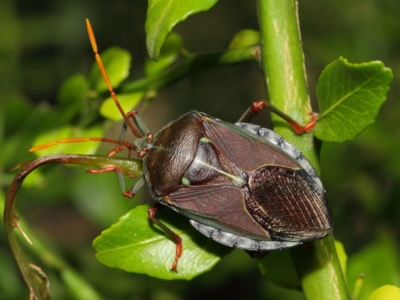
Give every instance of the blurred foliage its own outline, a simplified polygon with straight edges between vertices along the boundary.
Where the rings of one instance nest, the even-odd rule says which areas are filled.
[[[400,286],[399,240],[400,236],[400,152],[399,102],[400,48],[400,3],[389,0],[324,1],[309,0],[299,2],[301,28],[311,99],[315,101],[316,82],[324,67],[342,55],[352,62],[380,60],[393,70],[394,76],[387,102],[383,105],[376,122],[354,140],[343,144],[323,143],[321,151],[322,177],[335,218],[335,238],[343,242],[347,255],[347,279],[350,290],[361,299],[367,299],[371,292],[384,285]],[[44,1],[36,2],[3,0],[0,4],[1,37],[0,42],[0,183],[4,194],[15,173],[10,172],[11,167],[36,157],[28,149],[37,143],[36,137],[67,128],[80,136],[95,128],[101,136],[118,138],[121,125],[105,121],[98,113],[98,109],[108,94],[87,94],[86,78],[93,63],[93,56],[86,33],[84,19],[90,17],[101,50],[116,46],[129,50],[133,58],[128,82],[143,77],[147,59],[144,29],[147,3],[135,1]],[[87,175],[81,167],[50,166],[40,169],[29,176],[19,193],[18,209],[31,227],[52,251],[63,257],[107,299],[219,299],[224,296],[239,299],[302,299],[302,294],[292,288],[297,286],[296,277],[286,273],[293,285],[283,289],[279,281],[286,275],[277,272],[286,266],[285,252],[271,253],[272,267],[250,259],[243,251],[235,250],[211,271],[189,282],[169,282],[105,267],[96,260],[91,244],[94,238],[140,202],[150,201],[145,188],[131,201],[123,197],[115,174]],[[255,63],[234,66],[226,66],[190,76],[157,95],[151,106],[144,104],[138,111],[145,111],[144,119],[151,131],[156,131],[169,121],[192,109],[203,111],[232,123],[238,119],[252,101],[265,97],[262,79]],[[221,0],[208,12],[192,16],[175,28],[187,49],[194,52],[209,52],[227,48],[232,37],[243,28],[258,29],[255,2]],[[0,294],[3,299],[26,299],[27,292],[11,255],[2,225],[0,231]],[[46,270],[51,280],[54,299],[72,299],[56,271]],[[97,144],[99,153],[106,153],[111,147]],[[265,113],[255,121],[267,127]],[[259,275],[259,269],[270,279],[268,285]],[[52,151],[70,151],[55,146]],[[370,296],[379,300],[379,290]],[[73,90],[68,88],[68,84],[81,87]],[[147,63],[147,73],[155,68]]]

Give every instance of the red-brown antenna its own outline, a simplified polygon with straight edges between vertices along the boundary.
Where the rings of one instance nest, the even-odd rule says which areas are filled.
[[[89,19],[86,19],[87,30],[92,47],[94,54],[95,52],[95,57],[103,78],[107,86],[111,96],[113,99],[117,107],[125,121],[135,136],[139,138],[143,135],[136,129],[123,109],[120,104],[110,82],[109,78],[102,61],[100,56],[98,52],[98,49],[94,34]]]
[[[87,137],[89,138],[72,138],[62,139],[54,141],[34,147],[28,150],[30,151],[28,152],[33,152],[57,145],[57,144],[66,143],[89,142],[87,141],[101,142],[110,143],[118,145],[117,149],[111,150],[108,155],[112,155],[122,150],[123,147],[126,147],[129,151],[133,150],[136,151],[137,147],[131,143],[125,141],[121,141],[107,138],[91,137]]]
[[[116,94],[114,91],[105,68],[100,55],[98,52],[98,49],[93,30],[90,23],[88,19],[86,19],[86,24],[89,37],[92,48],[95,55],[95,58],[98,65],[103,78],[112,97],[125,122],[129,127],[133,133],[136,137],[141,138],[142,134],[135,128],[129,117],[132,114],[126,114],[119,102]],[[111,143],[117,145],[117,147],[109,152],[108,155],[112,155],[120,151],[125,147],[130,151],[132,150],[136,151],[137,147],[133,144],[125,141],[116,140],[112,139],[96,137],[91,137],[87,138],[72,138],[62,139],[34,147],[28,151],[32,152],[40,150],[62,143],[67,143],[86,142],[90,141]]]

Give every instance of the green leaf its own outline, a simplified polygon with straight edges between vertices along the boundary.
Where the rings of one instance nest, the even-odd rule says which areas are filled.
[[[152,60],[148,58],[145,63],[145,73],[147,76],[154,75],[158,73],[176,61],[179,57],[181,50],[183,42],[181,36],[173,32],[171,32],[167,37],[162,47],[160,56],[157,61]]]
[[[228,48],[231,49],[241,48],[244,47],[259,44],[261,41],[260,37],[260,33],[257,31],[249,29],[246,29],[239,31],[233,38],[230,43]]]
[[[390,68],[385,68],[382,62],[376,61],[358,64],[352,64],[343,58],[339,58],[324,69],[318,81],[317,94],[320,110],[319,118],[313,132],[316,137],[324,141],[337,142],[342,142],[353,139],[365,129],[369,125],[374,122],[380,107],[385,100],[393,76]]]
[[[101,56],[102,60],[112,86],[115,88],[119,86],[122,81],[128,77],[131,59],[130,53],[126,50],[116,47],[107,49]],[[98,66],[96,62],[95,62],[91,69],[89,77],[89,81],[90,87],[100,93],[104,92],[108,90]]]
[[[113,99],[109,96],[101,105],[100,110],[100,114],[106,118],[116,121],[122,120],[122,116],[117,107]],[[118,95],[118,100],[121,106],[125,112],[132,110],[140,101],[143,95],[144,91],[140,91],[134,93]]]
[[[145,274],[162,279],[184,279],[188,280],[209,270],[219,261],[221,257],[229,253],[233,249],[217,243],[199,233],[189,224],[188,219],[175,213],[168,209],[161,211],[156,217],[182,238],[183,251],[178,263],[178,272],[172,272],[171,267],[174,260],[176,247],[172,240],[158,227],[152,224],[147,217],[148,205],[142,205],[135,208],[121,218],[118,223],[113,225],[94,240],[93,245],[97,252],[96,256],[100,262],[110,267],[119,268],[129,272]]]
[[[368,298],[368,300],[396,300],[400,299],[400,288],[395,286],[389,285],[385,285],[375,290]]]
[[[149,0],[145,29],[147,37],[146,40],[147,48],[149,55],[152,59],[157,60],[159,56],[160,50],[167,35],[177,23],[183,21],[188,17],[196,13],[210,9],[218,0],[199,0],[195,1],[177,0]]]

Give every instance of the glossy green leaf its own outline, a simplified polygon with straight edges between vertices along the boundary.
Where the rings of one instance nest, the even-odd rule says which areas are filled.
[[[74,127],[68,126],[64,126],[54,130],[46,132],[38,136],[34,141],[33,146],[37,146],[62,139],[70,138],[95,137],[102,137],[103,131],[101,126],[97,126],[87,129],[82,129]],[[84,142],[62,143],[34,152],[38,157],[47,155],[62,154],[60,153],[69,154],[94,154],[101,143],[99,142],[86,141],[88,142]]]
[[[112,87],[115,88],[119,86],[122,81],[128,77],[131,59],[130,53],[126,50],[116,47],[112,47],[101,53],[101,57],[111,83]],[[96,62],[95,62],[90,72],[89,77],[89,83],[90,87],[99,93],[104,92],[108,90],[98,66]]]
[[[183,42],[181,36],[173,32],[171,32],[167,37],[163,45],[162,46],[160,55],[157,61],[148,58],[145,63],[145,74],[148,76],[156,74],[170,65],[176,61],[179,57],[181,50]]]
[[[85,101],[87,88],[86,79],[82,74],[78,74],[71,77],[66,81],[63,84],[58,94],[57,100],[58,104],[59,102],[61,115],[64,122],[68,121],[75,115],[80,111],[81,111]]]
[[[119,111],[113,99],[110,97],[103,102],[100,108],[100,114],[106,118],[116,121],[122,120],[122,116]],[[118,100],[121,106],[126,113],[132,110],[141,100],[143,95],[143,91],[127,94],[122,94],[118,95]]]
[[[144,274],[162,279],[184,279],[188,280],[209,270],[219,261],[221,257],[229,253],[233,249],[217,243],[199,233],[189,224],[188,219],[168,209],[161,211],[156,217],[182,238],[183,252],[178,264],[178,272],[172,272],[171,267],[174,260],[176,247],[172,240],[158,227],[152,224],[147,217],[147,204],[135,208],[125,215],[115,224],[105,231],[95,240],[93,245],[97,252],[96,256],[100,262],[108,266],[122,269],[126,271]]]
[[[260,33],[257,31],[249,29],[246,29],[239,31],[233,38],[230,43],[228,48],[231,49],[240,48],[244,47],[258,44],[261,42],[260,37]]]
[[[316,137],[324,141],[338,142],[342,142],[353,139],[369,125],[374,122],[380,107],[385,100],[393,76],[391,70],[385,67],[382,62],[376,61],[358,64],[351,64],[345,58],[340,58],[327,66],[322,73],[318,81],[317,94],[320,110],[318,122],[313,131]]]
[[[400,288],[392,285],[385,285],[375,290],[368,298],[368,300],[399,300],[400,298]]]
[[[183,21],[188,17],[196,13],[210,9],[218,0],[200,0],[196,1],[174,0],[149,0],[148,3],[147,17],[146,22],[145,29],[147,37],[146,39],[147,49],[150,57],[155,60],[158,60],[161,48],[167,35],[177,23]]]

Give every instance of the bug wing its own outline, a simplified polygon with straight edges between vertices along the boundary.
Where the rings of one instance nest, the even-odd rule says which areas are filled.
[[[207,136],[213,143],[227,158],[227,159],[246,172],[252,172],[263,166],[270,165],[277,165],[295,169],[301,169],[300,165],[291,157],[278,147],[270,143],[258,136],[244,129],[232,124],[211,119],[203,123],[206,129],[205,133]]]
[[[231,186],[219,185],[212,186],[208,185],[204,186],[192,186],[184,187],[175,192],[171,193],[167,204],[189,218],[203,224],[239,235],[257,239],[270,240],[269,232],[255,221],[246,208],[245,200],[248,196],[245,191]]]
[[[279,148],[279,141],[276,146],[267,140],[234,125],[211,119],[205,122],[206,134],[213,143],[234,165],[248,174],[249,194],[246,204],[248,210],[257,222],[267,229],[273,239],[282,240],[302,241],[319,239],[329,234],[332,230],[332,217],[325,198],[325,192],[319,180],[315,180],[310,173],[304,170],[297,161],[298,157],[292,157]],[[298,150],[301,159],[305,159]],[[282,139],[284,145],[289,144]]]
[[[248,198],[247,207],[256,221],[269,231],[273,239],[284,240],[303,241],[319,239],[329,234],[332,230],[332,221],[331,214],[325,200],[323,189],[309,177],[305,170],[295,170],[278,167],[263,167],[249,175],[249,186],[252,196]]]

